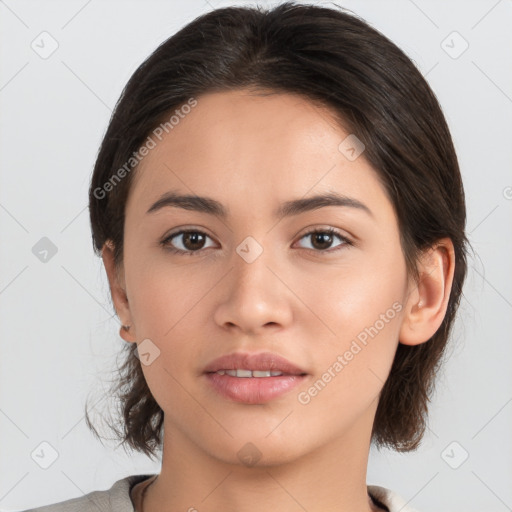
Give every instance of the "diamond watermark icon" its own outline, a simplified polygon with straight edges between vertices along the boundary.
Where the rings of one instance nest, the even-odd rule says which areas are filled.
[[[46,31],[42,31],[31,43],[31,47],[34,52],[38,54],[41,58],[45,60],[49,58],[58,48],[59,44],[55,38],[51,34]]]
[[[58,249],[56,245],[48,238],[45,236],[40,239],[32,248],[32,253],[43,263],[47,263],[57,253]]]
[[[31,453],[31,458],[43,469],[47,469],[56,461],[59,456],[59,454],[55,448],[49,443],[43,440]]]
[[[350,134],[339,144],[338,149],[349,161],[353,161],[357,159],[365,150],[365,146],[363,142],[354,134]]]
[[[465,38],[457,31],[452,31],[441,43],[441,47],[452,59],[456,59],[460,57],[468,48],[469,44]]]
[[[237,453],[239,459],[244,465],[248,466],[252,466],[256,464],[261,458],[262,454],[260,450],[252,443],[248,441]]]
[[[247,263],[252,263],[262,254],[263,250],[262,246],[252,237],[248,236],[237,246],[236,251]]]
[[[445,448],[441,454],[442,459],[453,469],[458,469],[469,458],[469,454],[460,443],[454,441]]]
[[[150,340],[146,338],[141,342],[137,345],[137,349],[135,352],[136,357],[146,366],[148,366],[157,359],[160,355],[160,350],[157,345]]]

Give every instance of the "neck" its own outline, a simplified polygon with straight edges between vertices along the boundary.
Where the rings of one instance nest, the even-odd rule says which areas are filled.
[[[244,465],[238,460],[221,460],[202,449],[183,432],[164,420],[164,443],[161,474],[148,489],[144,502],[144,512],[160,512],[174,510],[213,512],[220,510],[243,512],[254,512],[266,509],[277,509],[281,512],[295,512],[300,509],[310,512],[375,512],[381,510],[372,503],[367,493],[366,474],[370,443],[371,428],[364,428],[364,424],[371,425],[365,418],[360,418],[361,422],[353,425],[343,438],[335,438],[329,443],[303,454],[298,457],[284,454],[272,458],[263,456],[270,451],[264,440],[256,445],[262,448],[261,459],[253,466]],[[235,446],[243,446],[246,441],[232,442]]]

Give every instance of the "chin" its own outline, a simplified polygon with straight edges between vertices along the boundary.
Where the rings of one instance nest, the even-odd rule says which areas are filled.
[[[291,463],[305,454],[305,449],[307,446],[303,439],[300,443],[290,440],[285,444],[281,438],[269,439],[267,431],[259,436],[253,436],[247,435],[239,437],[231,438],[225,444],[208,447],[208,452],[215,458],[227,464],[249,468],[260,468],[276,466]]]

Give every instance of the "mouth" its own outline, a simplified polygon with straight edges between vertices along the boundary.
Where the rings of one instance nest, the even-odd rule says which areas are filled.
[[[219,375],[228,375],[233,377],[244,378],[252,378],[250,377],[260,378],[284,376],[289,376],[294,374],[287,373],[277,370],[259,370],[237,369],[224,369],[214,372],[206,372],[209,373],[215,373]],[[306,375],[306,373],[301,373],[297,375]]]
[[[224,356],[213,361],[205,368],[204,373],[211,387],[224,398],[232,401],[249,404],[263,404],[281,396],[294,388],[306,378],[307,372],[279,355],[266,352],[258,354],[235,353]]]
[[[211,373],[218,372],[235,377],[268,377],[284,375],[303,375],[307,373],[306,371],[288,360],[277,354],[269,352],[259,353],[241,353],[235,352],[220,357],[210,362],[204,369],[204,373]]]

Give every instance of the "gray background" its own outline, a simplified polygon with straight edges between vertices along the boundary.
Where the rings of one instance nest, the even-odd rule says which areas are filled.
[[[0,189],[0,508],[4,511],[19,510],[69,499],[97,489],[108,489],[114,481],[130,474],[158,472],[160,466],[141,455],[129,455],[113,444],[104,446],[92,437],[84,422],[84,401],[92,393],[92,403],[100,399],[122,344],[108,294],[108,285],[101,261],[92,251],[87,205],[87,188],[96,153],[114,104],[130,75],[158,44],[201,13],[235,3],[213,1],[38,1],[0,0],[0,158],[1,166]],[[512,124],[512,1],[338,1],[361,16],[399,45],[414,61],[436,92],[451,128],[461,164],[468,206],[468,233],[477,257],[470,256],[468,277],[446,364],[440,376],[431,406],[429,430],[419,451],[408,454],[371,450],[367,482],[392,488],[422,512],[474,511],[499,512],[512,510],[512,339],[512,236]],[[58,251],[43,261],[35,254],[46,236]],[[59,46],[51,55],[52,44]]]

